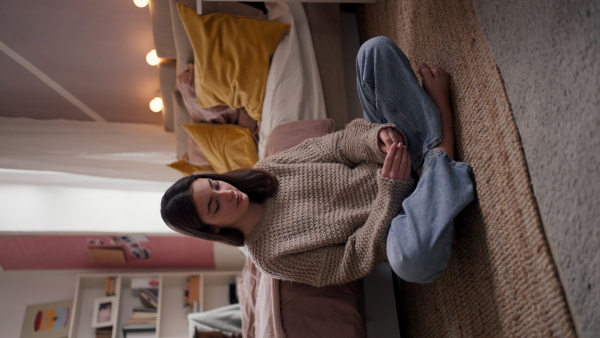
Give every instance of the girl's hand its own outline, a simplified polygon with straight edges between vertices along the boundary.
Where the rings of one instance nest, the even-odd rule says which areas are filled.
[[[393,142],[390,147],[385,159],[381,173],[382,176],[387,178],[405,181],[411,181],[411,160],[407,149],[400,143]]]
[[[379,147],[382,152],[387,154],[392,144],[395,142],[399,143],[402,142],[402,137],[400,133],[396,129],[388,127],[389,128],[384,128],[379,131],[378,138],[378,143]]]

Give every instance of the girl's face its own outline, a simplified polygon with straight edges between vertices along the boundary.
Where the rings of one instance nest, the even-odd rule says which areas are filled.
[[[249,205],[249,201],[248,196],[233,186],[223,181],[214,180],[205,178],[199,178],[191,185],[193,199],[199,216],[203,222],[216,228],[215,233],[221,228],[235,228],[243,219]]]

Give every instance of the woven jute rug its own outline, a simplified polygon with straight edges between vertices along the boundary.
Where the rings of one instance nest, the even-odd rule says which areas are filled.
[[[501,78],[480,26],[471,0],[379,0],[374,4],[360,4],[357,8],[361,41],[381,34],[392,38],[408,56],[416,73],[420,61],[438,65],[450,73],[458,158],[473,165],[477,192],[476,201],[467,207],[457,219],[456,226],[459,242],[446,272],[432,284],[424,285],[401,282],[399,302],[402,337],[536,337],[543,336],[570,337],[576,335],[573,324],[537,209],[519,136]]]

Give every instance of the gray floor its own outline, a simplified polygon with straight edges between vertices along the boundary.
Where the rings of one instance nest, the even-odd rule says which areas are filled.
[[[579,336],[584,337],[600,337],[600,215],[600,74],[600,1],[474,0],[478,16],[502,76],[521,137],[537,201],[546,233],[554,256]]]

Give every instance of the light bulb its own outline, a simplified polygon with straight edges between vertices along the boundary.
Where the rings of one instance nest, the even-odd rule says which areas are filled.
[[[159,97],[154,97],[156,98],[152,99],[149,105],[150,109],[154,112],[157,113],[163,110],[163,100]]]
[[[154,66],[158,65],[160,62],[160,58],[158,57],[155,49],[151,50],[146,56],[146,60],[149,65]]]
[[[149,2],[149,0],[133,0],[134,3],[137,7],[142,8],[147,6]]]

